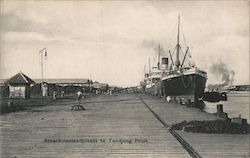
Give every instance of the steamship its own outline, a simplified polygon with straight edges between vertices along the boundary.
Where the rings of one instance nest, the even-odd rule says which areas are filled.
[[[158,59],[157,66],[153,66],[151,70],[150,67],[150,58],[149,61],[149,68],[148,73],[145,73],[145,76],[144,81],[142,85],[144,86],[144,91],[147,93],[154,95],[159,95],[159,89],[161,88],[161,84],[159,84],[163,75],[164,71],[165,71],[164,66],[166,64],[162,64],[165,62],[163,61],[161,65],[160,64],[160,44],[158,47],[158,54],[157,52]],[[164,59],[166,58],[162,59],[162,60],[166,60]]]
[[[191,56],[189,52],[189,47],[186,47],[185,54],[182,50],[180,43],[180,15],[178,19],[177,43],[172,52],[170,49],[168,57],[162,58],[162,62],[160,67],[159,59],[158,55],[158,62],[157,71],[155,70],[145,75],[147,79],[145,83],[146,87],[145,86],[145,91],[154,95],[158,95],[166,97],[168,96],[174,100],[183,103],[195,103],[201,99],[203,95],[206,83],[207,77],[207,72],[203,71],[194,65],[191,61]],[[151,75],[157,72],[158,76]],[[172,59],[175,54],[175,61]],[[151,85],[147,84],[151,82]]]

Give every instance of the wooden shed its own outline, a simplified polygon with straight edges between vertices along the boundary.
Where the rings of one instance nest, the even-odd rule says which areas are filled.
[[[15,75],[6,81],[6,85],[7,83],[9,87],[9,97],[14,98],[29,98],[30,96],[30,86],[31,84],[35,84],[35,82],[27,76],[21,72],[19,72],[19,73]]]

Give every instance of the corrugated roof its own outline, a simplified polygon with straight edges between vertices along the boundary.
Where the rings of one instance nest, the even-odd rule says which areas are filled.
[[[87,84],[89,80],[90,79],[43,79],[43,82],[46,82],[52,84]],[[34,79],[37,83],[41,83],[42,81],[42,79]]]
[[[12,83],[21,84],[25,84],[29,83],[30,84],[34,84],[35,82],[27,76],[21,72],[18,73],[6,81],[7,84],[14,84]]]
[[[95,88],[99,89],[100,88],[107,88],[105,87],[109,84],[103,83],[96,83],[94,82],[92,86]]]

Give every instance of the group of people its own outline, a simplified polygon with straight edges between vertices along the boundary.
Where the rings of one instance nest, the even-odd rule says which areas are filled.
[[[78,90],[76,100],[76,105],[73,106],[71,110],[85,110],[85,109],[81,104],[81,100],[84,99],[84,96],[81,90]],[[57,96],[56,91],[53,91],[53,96],[52,96],[54,100],[58,97]],[[63,95],[64,97],[64,93],[63,91]]]
[[[57,99],[57,92],[55,91],[53,91],[53,93],[52,97],[54,100]],[[61,91],[60,95],[61,93],[61,97],[64,97],[64,91]]]

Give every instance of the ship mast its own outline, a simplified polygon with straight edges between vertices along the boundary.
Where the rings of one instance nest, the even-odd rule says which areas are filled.
[[[159,43],[158,50],[158,60],[157,67],[159,71],[160,68],[160,45]]]
[[[146,79],[146,73],[147,75],[146,69],[146,65],[144,65],[144,76]]]
[[[179,42],[179,36],[180,22],[180,15],[179,13],[178,22],[178,30],[177,39],[177,43],[176,48],[177,46],[176,56],[176,60],[175,64],[177,68],[178,69],[180,65],[179,54],[180,45]]]
[[[151,73],[151,69],[150,66],[151,68],[150,63],[150,56],[149,58],[149,73]]]

